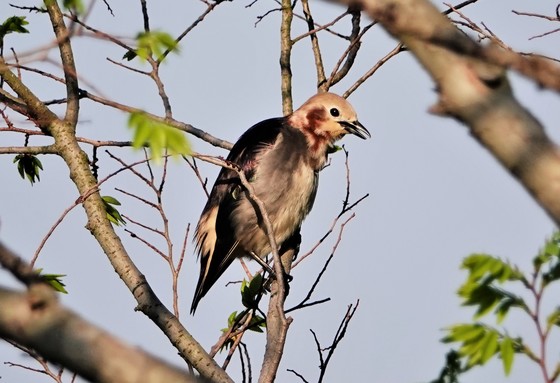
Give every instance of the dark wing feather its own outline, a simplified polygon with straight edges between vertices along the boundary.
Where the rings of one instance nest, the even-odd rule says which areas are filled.
[[[216,180],[207,203],[201,215],[195,235],[201,266],[200,274],[190,313],[194,313],[200,300],[208,291],[229,266],[236,257],[243,255],[242,250],[237,248],[238,241],[235,237],[230,216],[236,202],[236,193],[240,194],[241,188],[240,181],[236,172],[230,169],[222,168]],[[261,154],[275,144],[277,138],[285,123],[285,118],[275,118],[263,121],[255,125],[245,132],[235,144],[228,155],[227,160],[238,165],[244,172],[248,180],[252,179]]]

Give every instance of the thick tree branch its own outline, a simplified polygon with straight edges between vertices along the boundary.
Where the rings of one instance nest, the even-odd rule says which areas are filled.
[[[96,382],[151,382],[193,382],[200,381],[189,374],[148,355],[136,347],[129,346],[117,340],[107,333],[85,321],[75,314],[61,307],[53,295],[52,289],[45,285],[35,285],[26,293],[22,293],[0,288],[0,306],[11,308],[7,310],[0,310],[0,336],[35,350],[48,360],[62,365],[77,373],[86,379]]]
[[[5,62],[3,58],[0,57],[0,76],[5,82],[19,97],[27,106],[28,110],[27,116],[33,120],[45,133],[50,134],[49,129],[51,122],[57,119],[57,116],[37,98],[30,89],[25,86],[15,74],[11,72],[8,66]]]
[[[541,125],[514,97],[503,69],[512,53],[491,46],[483,49],[459,30],[427,0],[361,0],[360,3],[369,16],[377,20],[394,36],[407,46],[436,82],[439,94],[439,102],[432,108],[432,112],[457,118],[468,126],[473,136],[516,178],[521,182],[558,225],[560,221],[560,152],[544,131]],[[493,63],[500,63],[504,66],[488,64],[489,57]],[[555,80],[560,85],[559,75]]]
[[[59,303],[54,290],[48,285],[41,282],[41,277],[25,262],[0,243],[0,264],[29,287],[27,292],[17,292],[0,287],[0,331],[0,337],[13,341],[20,345],[33,349],[48,360],[62,365],[77,373],[88,380],[99,382],[193,382],[198,381],[191,375],[157,359],[134,347],[126,345],[109,334],[84,320],[74,313],[62,307]]]

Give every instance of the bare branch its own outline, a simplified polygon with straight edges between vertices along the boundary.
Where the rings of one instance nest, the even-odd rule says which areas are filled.
[[[323,30],[328,30],[328,28],[332,26],[342,19],[347,15],[348,15],[348,12],[344,12],[344,13],[335,18],[334,20],[326,24],[320,25],[319,25],[313,21],[313,29],[311,29],[307,32],[300,35],[293,39],[292,42],[294,44],[303,39],[313,34],[315,34]],[[337,35],[337,36],[343,38],[347,38],[344,36]]]
[[[353,213],[348,219],[341,224],[338,237],[334,245],[330,254],[316,278],[314,282],[308,292],[305,298],[298,304],[290,309],[286,310],[287,313],[293,311],[297,310],[301,308],[311,306],[307,303],[311,298],[323,275],[327,269],[336,252],[337,249],[342,239],[342,235],[346,224],[350,222],[355,216]],[[314,304],[322,303],[331,299],[329,298],[313,303]]]
[[[159,122],[165,123],[173,127],[191,134],[215,146],[227,149],[232,149],[233,144],[225,140],[220,139],[206,132],[191,125],[172,119],[166,119],[144,111],[140,109],[115,102],[92,94],[84,91],[86,97],[101,104],[126,112],[143,112],[152,119]]]
[[[140,0],[142,13],[143,18],[144,30],[147,32],[151,31],[150,30],[149,20],[149,16],[147,8],[147,4],[146,0]]]
[[[317,79],[317,88],[322,91],[327,91],[329,88],[325,88],[326,82],[325,72],[317,34],[313,32],[314,28],[314,23],[309,4],[309,0],[301,0],[302,5],[305,18],[307,22],[311,44],[315,62],[316,73]],[[294,41],[291,43],[294,44]]]
[[[187,28],[178,36],[175,40],[177,44],[189,33],[201,22],[202,22],[209,13],[213,11],[216,6],[222,3],[222,1],[217,1],[215,2],[207,2],[207,9]],[[161,63],[169,54],[172,50],[168,49],[162,54],[163,55],[156,60]]]
[[[64,72],[67,91],[67,98],[68,102],[64,119],[74,130],[78,120],[79,108],[78,81],[76,68],[70,40],[70,34],[65,25],[63,15],[56,1],[46,1],[46,7],[50,17],[51,23],[57,39],[63,68]]]
[[[354,306],[350,304],[344,317],[339,326],[339,327],[331,344],[327,349],[328,349],[327,357],[323,360],[322,353],[323,352],[319,347],[320,361],[321,361],[320,368],[320,375],[318,381],[320,383],[323,381],[328,365],[336,349],[341,341],[344,337],[346,333],[348,326],[356,311],[359,305],[359,299]],[[314,333],[315,340],[319,346],[318,341]]]
[[[350,44],[349,46],[335,66],[326,84],[326,89],[330,88],[344,78],[349,72],[353,65],[361,45],[361,38],[367,29],[361,33],[360,28],[361,12],[358,10],[354,10],[350,9],[349,11],[352,15],[352,31],[350,37]],[[345,58],[344,65],[341,66],[342,62]]]
[[[282,17],[280,33],[281,42],[280,57],[281,83],[282,107],[283,113],[285,116],[291,114],[293,110],[292,87],[291,56],[292,47],[293,45],[291,37],[291,26],[293,18],[293,9],[290,0],[282,0]]]

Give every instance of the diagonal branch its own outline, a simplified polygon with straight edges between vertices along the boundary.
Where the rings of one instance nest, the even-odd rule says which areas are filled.
[[[267,320],[267,342],[260,375],[259,378],[259,383],[263,383],[274,382],[283,352],[289,326],[293,318],[285,317],[284,304],[286,294],[285,279],[285,273],[278,247],[274,234],[272,224],[266,210],[266,206],[255,194],[252,186],[247,179],[243,171],[235,164],[214,157],[193,153],[192,156],[207,162],[218,165],[237,172],[241,183],[248,193],[248,198],[256,204],[263,221],[263,227],[271,246],[274,263],[274,270],[276,277],[271,289],[271,295]]]
[[[63,15],[56,1],[52,0],[44,0],[45,4],[50,17],[51,23],[57,39],[61,59],[64,73],[67,92],[67,103],[66,114],[64,120],[71,125],[75,126],[78,120],[79,108],[79,94],[77,73],[70,41],[70,33],[66,27]]]
[[[560,68],[549,61],[533,57],[527,58],[491,45],[484,47],[476,43],[458,29],[427,0],[361,0],[361,4],[370,17],[378,20],[388,32],[405,44],[436,82],[440,101],[431,108],[431,112],[456,118],[469,127],[471,133],[528,191],[558,225],[560,220],[560,150],[549,138],[539,121],[515,99],[506,76],[505,68],[511,67],[533,78],[539,83],[560,90]]]
[[[328,88],[325,88],[326,83],[326,79],[324,66],[320,49],[317,33],[313,32],[314,28],[314,23],[309,4],[309,0],[301,0],[302,5],[304,14],[308,27],[311,44],[314,57],[316,70],[317,80],[317,88],[323,92],[328,90]]]
[[[94,326],[60,305],[55,292],[47,283],[32,284],[25,293],[17,292],[0,287],[0,307],[9,307],[9,310],[0,310],[0,337],[13,341],[20,345],[33,349],[48,360],[62,365],[91,381],[102,382],[114,382],[116,376],[120,382],[198,382],[196,378],[138,349],[123,343],[104,331]],[[8,268],[18,277],[25,275],[37,276],[28,265],[0,244],[0,264]],[[18,268],[11,268],[9,264],[18,264]]]
[[[156,121],[167,124],[173,127],[188,133],[205,141],[214,146],[228,149],[232,148],[233,144],[225,140],[220,139],[208,133],[189,124],[176,120],[172,118],[170,119],[162,117],[143,111],[142,109],[133,107],[110,100],[101,97],[85,91],[82,91],[85,97],[93,101],[128,113],[137,112],[143,112],[150,118]]]
[[[360,32],[361,11],[350,8],[348,12],[352,14],[352,31],[350,37],[350,45],[335,67],[326,85],[328,89],[344,78],[349,72],[353,65],[361,45],[361,38],[364,34]],[[345,59],[344,63],[341,68],[342,61]]]

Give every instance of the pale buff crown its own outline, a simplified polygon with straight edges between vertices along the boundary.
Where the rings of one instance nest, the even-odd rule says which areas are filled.
[[[355,134],[362,138],[370,137],[369,133],[358,121],[356,112],[350,103],[342,97],[332,93],[320,93],[310,98],[299,108],[292,113],[288,118],[289,123],[294,127],[311,133],[317,136],[327,136],[335,140],[339,139],[345,134],[350,133]]]

